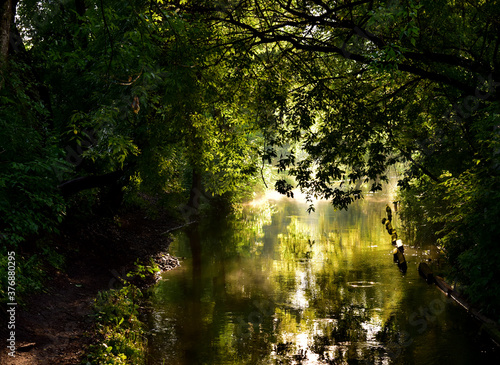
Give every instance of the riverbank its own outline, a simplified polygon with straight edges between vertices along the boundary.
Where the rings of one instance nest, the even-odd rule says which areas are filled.
[[[428,263],[421,262],[418,267],[419,274],[425,279],[428,284],[435,284],[440,291],[459,305],[471,316],[481,324],[481,331],[485,331],[497,347],[500,348],[500,330],[499,323],[484,315],[480,309],[473,306],[469,303],[466,297],[453,287],[442,277],[438,275],[435,275],[433,269],[426,264]]]
[[[43,293],[36,294],[27,299],[25,307],[19,308],[16,314],[16,358],[9,357],[5,346],[0,353],[0,363],[8,365],[41,364],[80,364],[88,348],[96,339],[92,338],[94,321],[91,316],[93,304],[99,292],[119,288],[127,273],[134,269],[134,265],[138,259],[145,263],[152,258],[163,271],[175,267],[177,261],[166,255],[171,240],[163,233],[181,225],[166,212],[159,213],[155,218],[148,218],[145,212],[139,209],[134,209],[110,218],[95,217],[84,224],[65,227],[60,236],[56,237],[58,250],[66,259],[65,271],[55,270],[49,273],[46,288]],[[139,285],[148,285],[146,281]]]

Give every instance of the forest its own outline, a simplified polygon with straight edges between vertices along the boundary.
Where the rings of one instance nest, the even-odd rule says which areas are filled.
[[[167,209],[185,207],[179,217],[190,220],[202,200],[226,206],[251,196],[256,186],[266,185],[290,197],[296,188],[312,200],[317,197],[330,200],[335,209],[349,209],[349,205],[369,191],[380,191],[392,172],[398,170],[399,197],[406,229],[412,231],[418,240],[432,241],[439,245],[471,302],[496,321],[500,319],[500,6],[499,0],[340,0],[217,0],[1,0],[0,49],[0,294],[2,305],[6,304],[8,252],[17,251],[18,295],[27,296],[42,284],[31,284],[43,265],[58,265],[57,238],[77,220],[93,216],[113,218],[118,212],[136,205],[147,209],[151,196]]]

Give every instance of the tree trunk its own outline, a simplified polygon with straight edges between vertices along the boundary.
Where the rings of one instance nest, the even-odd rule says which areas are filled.
[[[11,30],[13,15],[13,0],[0,0],[0,68],[3,68],[8,58]]]
[[[202,179],[201,174],[200,174],[193,169],[192,176],[192,184],[190,193],[190,197],[187,205],[193,208],[198,209],[201,202],[201,199],[205,199],[205,198],[202,192]]]

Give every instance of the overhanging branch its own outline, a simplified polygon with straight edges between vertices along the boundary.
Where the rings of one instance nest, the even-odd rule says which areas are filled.
[[[116,171],[102,175],[97,175],[81,177],[70,180],[64,182],[58,186],[63,196],[70,196],[84,190],[101,187],[117,184],[118,180],[123,176],[123,171],[118,170],[120,171]]]

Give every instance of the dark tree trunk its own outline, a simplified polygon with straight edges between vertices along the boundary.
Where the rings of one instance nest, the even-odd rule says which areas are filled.
[[[0,0],[0,68],[3,68],[8,59],[9,47],[11,36],[11,31],[13,16],[13,0]]]
[[[124,173],[123,171],[117,171],[102,175],[81,177],[64,182],[58,186],[62,194],[66,198],[81,191],[96,188],[100,188],[99,203],[96,207],[96,213],[103,215],[114,215],[121,206],[123,201],[123,188],[125,184],[123,179]]]
[[[200,200],[204,198],[204,196],[202,192],[202,178],[200,174],[193,169],[192,176],[192,182],[190,194],[190,197],[187,205],[197,210],[198,209],[201,202]]]

